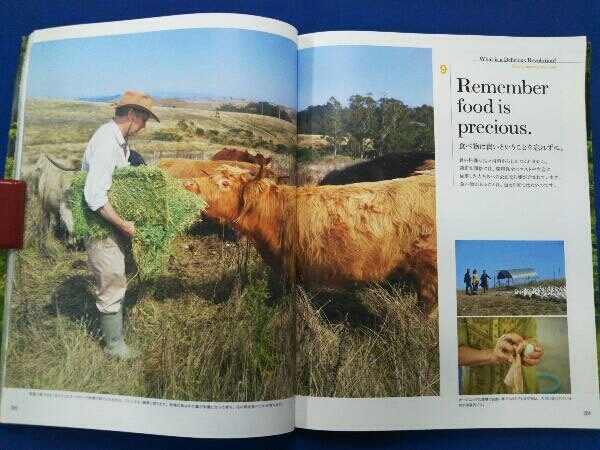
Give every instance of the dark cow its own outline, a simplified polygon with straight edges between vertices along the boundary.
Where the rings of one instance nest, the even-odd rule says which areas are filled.
[[[389,154],[370,160],[351,165],[341,169],[335,170],[326,175],[318,185],[339,185],[370,181],[378,181],[399,178],[404,178],[419,172],[435,169],[435,153],[431,151],[415,151],[413,152],[395,153]]]
[[[130,154],[128,160],[131,166],[135,167],[140,166],[145,166],[146,164],[145,160],[141,154],[134,150],[130,149]]]

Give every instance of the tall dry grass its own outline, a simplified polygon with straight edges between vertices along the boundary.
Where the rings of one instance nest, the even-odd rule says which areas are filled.
[[[301,395],[333,397],[402,397],[439,395],[439,354],[437,317],[426,317],[414,294],[402,291],[401,287],[375,284],[352,295],[344,294],[337,297],[330,292],[311,293],[298,287],[297,312],[297,334],[298,348],[296,373],[297,377],[297,393]],[[363,305],[353,311],[339,302],[358,302]]]
[[[203,401],[256,401],[293,396],[293,318],[291,298],[278,295],[278,291],[264,282],[269,276],[256,253],[246,245],[224,242],[213,235],[183,237],[166,273],[146,282],[134,277],[125,299],[126,341],[142,353],[142,357],[132,362],[111,361],[100,345],[99,323],[85,251],[69,250],[52,236],[45,236],[43,246],[32,236],[18,255],[13,295],[10,306],[10,322],[5,385],[13,387],[104,393],[145,397]]]
[[[85,254],[82,250],[70,250],[48,235],[42,247],[32,236],[18,258],[15,289],[11,305],[6,382],[8,386],[203,401],[249,401],[288,397],[295,394],[318,396],[349,397],[419,396],[439,394],[438,319],[426,317],[415,296],[398,286],[374,285],[354,291],[311,290],[300,287],[287,295],[276,277],[272,276],[250,245],[226,241],[213,234],[183,237],[172,257],[168,273],[148,281],[133,280],[126,298],[126,340],[144,356],[132,362],[116,362],[107,357],[100,345],[99,326]]]

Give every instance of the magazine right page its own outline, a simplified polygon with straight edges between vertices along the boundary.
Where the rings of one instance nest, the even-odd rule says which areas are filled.
[[[332,430],[371,430],[500,427],[598,427],[599,409],[588,167],[585,102],[586,38],[529,38],[423,35],[364,32],[331,32],[299,36],[298,162],[298,243],[297,372],[296,427]]]

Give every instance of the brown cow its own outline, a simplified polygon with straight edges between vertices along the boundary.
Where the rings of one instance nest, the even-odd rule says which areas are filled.
[[[272,157],[264,157],[262,154],[258,153],[254,155],[248,152],[248,150],[243,151],[236,149],[223,148],[212,157],[212,160],[217,161],[217,160],[222,161],[224,160],[229,161],[235,161],[246,162],[260,165],[261,166],[267,166],[272,162]]]
[[[222,161],[193,160],[181,158],[164,158],[158,162],[157,166],[167,174],[173,178],[184,180],[201,176],[214,172],[224,165]],[[289,176],[283,175],[278,175],[269,168],[262,168],[254,164],[235,161],[230,161],[228,164],[247,171],[250,176],[256,177],[260,172],[262,176],[275,180],[277,183],[286,182]],[[229,238],[239,241],[245,242],[245,238],[238,232],[234,230],[234,235]],[[229,236],[229,232],[222,228],[221,232]]]
[[[428,313],[437,307],[437,258],[435,212],[435,178],[430,175],[421,175],[400,179],[335,186],[311,186],[295,187],[275,184],[272,180],[256,177],[246,171],[232,167],[224,167],[212,175],[195,178],[185,183],[187,189],[202,196],[208,204],[205,214],[225,222],[248,237],[268,264],[275,269],[285,270],[293,280],[297,275],[298,281],[338,287],[357,282],[372,282],[388,280],[410,280],[414,285]]]
[[[223,161],[194,160],[181,158],[164,158],[159,161],[157,166],[173,178],[185,180],[201,176],[204,174],[214,172],[220,167],[224,165]],[[245,162],[231,161],[227,164],[243,169],[256,176],[260,170],[260,166]],[[278,176],[275,172],[268,168],[263,168],[262,176],[280,181],[281,178],[289,178],[285,176]]]

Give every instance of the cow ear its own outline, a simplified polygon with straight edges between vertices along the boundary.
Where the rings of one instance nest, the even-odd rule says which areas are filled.
[[[271,163],[272,159],[272,157],[268,157],[266,158],[265,159],[265,165],[267,165]]]
[[[198,194],[199,191],[198,186],[196,182],[192,180],[187,180],[183,182],[183,187],[189,191],[194,193],[197,194]]]

